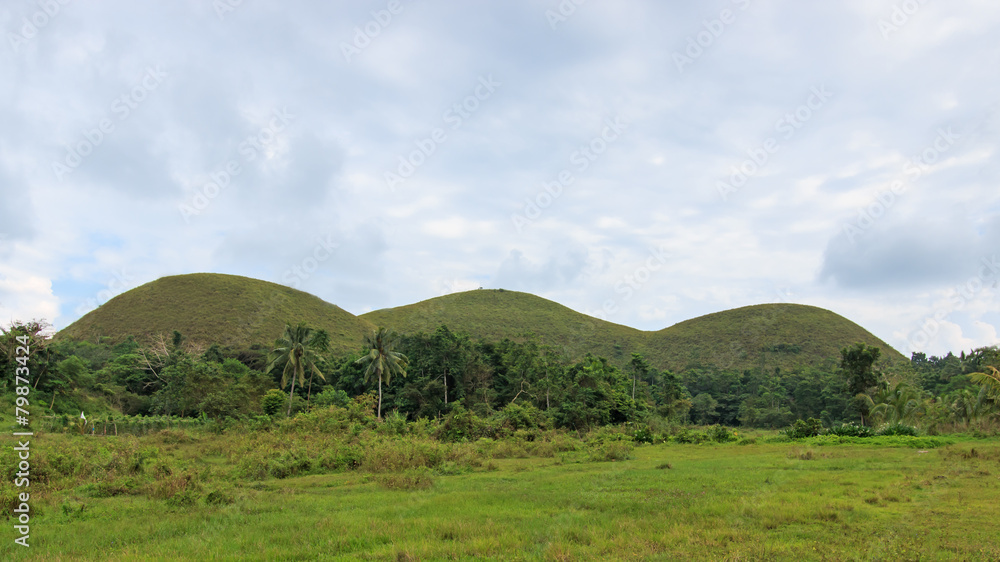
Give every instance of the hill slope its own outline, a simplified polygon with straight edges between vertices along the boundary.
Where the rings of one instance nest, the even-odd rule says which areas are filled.
[[[281,335],[285,322],[297,323],[302,320],[312,327],[326,329],[330,334],[332,349],[339,351],[353,351],[359,348],[365,335],[372,327],[365,321],[313,295],[278,284],[233,275],[198,273],[165,277],[120,294],[59,332],[57,337],[94,341],[103,335],[117,341],[130,334],[143,339],[159,333],[171,334],[175,330],[179,331],[190,341],[206,344],[218,343],[235,347],[247,347],[256,343],[268,345]]]
[[[131,334],[140,338],[180,331],[189,341],[245,348],[256,343],[268,345],[281,334],[285,322],[301,322],[329,331],[334,352],[356,351],[362,344],[363,336],[379,324],[403,333],[431,333],[442,323],[454,331],[495,342],[505,338],[523,342],[529,334],[535,334],[540,345],[549,345],[574,360],[591,351],[624,366],[633,351],[643,353],[656,368],[678,370],[697,365],[734,369],[816,366],[832,366],[839,358],[839,349],[859,341],[881,347],[886,358],[905,361],[904,357],[862,327],[830,311],[806,305],[772,304],[749,306],[698,317],[652,333],[590,317],[555,302],[531,294],[504,290],[475,290],[443,296],[400,307],[373,311],[358,317],[312,295],[274,283],[230,275],[203,273],[165,277],[121,294],[58,333],[57,337],[95,341],[99,336],[119,340]]]
[[[884,357],[892,361],[907,361],[903,355],[857,324],[831,311],[813,306],[794,304],[765,304],[744,307],[701,316],[649,334],[644,352],[652,363],[675,370],[698,364],[709,364],[726,369],[765,368],[769,370],[778,367],[786,369],[801,365],[820,366],[839,361],[841,348],[859,342],[880,347]]]
[[[396,308],[376,310],[359,316],[373,324],[387,327],[403,333],[431,333],[440,325],[444,324],[454,331],[467,333],[474,337],[494,341],[508,338],[523,342],[525,334],[532,333],[538,336],[538,343],[550,345],[574,359],[589,351],[609,358],[626,357],[645,342],[646,332],[594,318],[575,311],[555,302],[527,293],[497,289],[480,289],[443,296]]]

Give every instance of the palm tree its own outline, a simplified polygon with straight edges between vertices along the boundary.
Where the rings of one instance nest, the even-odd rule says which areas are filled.
[[[405,377],[405,370],[408,365],[408,358],[403,354],[393,351],[396,335],[385,328],[380,327],[365,337],[365,345],[369,352],[354,363],[367,365],[365,372],[365,382],[369,381],[373,373],[378,377],[378,419],[381,420],[382,391],[383,377],[387,386],[391,381],[392,375],[397,374]]]
[[[325,351],[329,339],[325,331],[309,329],[303,322],[294,327],[287,323],[282,337],[276,340],[275,347],[271,353],[266,371],[270,373],[278,368],[282,368],[281,388],[291,382],[288,411],[287,416],[291,414],[292,400],[297,379],[300,386],[305,385],[305,374],[307,370],[319,375],[325,382],[325,377],[316,364],[319,352]]]
[[[880,389],[872,399],[875,405],[870,412],[873,417],[877,417],[888,423],[907,423],[912,425],[916,417],[924,413],[922,393],[914,387],[904,382],[900,382],[892,389]]]
[[[986,366],[987,372],[982,372],[970,373],[968,376],[969,380],[983,387],[992,398],[1000,397],[1000,371],[996,368],[992,366]]]

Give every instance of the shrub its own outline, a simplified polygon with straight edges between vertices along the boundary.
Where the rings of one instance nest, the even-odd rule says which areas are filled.
[[[546,414],[531,404],[524,405],[511,403],[495,414],[495,424],[515,431],[522,430],[545,429],[549,426],[549,421]]]
[[[650,444],[654,442],[654,434],[650,430],[648,426],[639,426],[633,433],[633,440],[638,443],[645,443]]]
[[[807,420],[797,420],[788,428],[784,432],[789,438],[796,439],[801,439],[821,435],[825,432],[821,420],[814,418],[810,418]]]
[[[466,440],[474,440],[480,437],[487,436],[488,424],[472,412],[465,409],[458,404],[440,426],[436,436],[439,440],[447,442],[456,442]]]
[[[874,430],[869,427],[856,424],[853,422],[833,427],[829,430],[829,434],[845,437],[870,437],[875,435]]]
[[[620,441],[616,442],[612,441],[603,441],[591,446],[588,450],[588,460],[597,462],[608,461],[620,461],[629,459],[634,447],[630,442]]]
[[[434,477],[428,468],[423,467],[405,471],[401,473],[380,474],[376,477],[376,481],[385,488],[393,490],[407,490],[426,489],[431,487],[434,483]]]
[[[377,426],[378,433],[385,435],[406,435],[408,432],[408,426],[406,416],[398,412],[398,410],[393,410],[386,414],[382,423]]]
[[[266,392],[261,400],[261,406],[264,413],[270,416],[276,415],[281,411],[286,399],[284,393],[278,389],[271,389]]]
[[[205,496],[205,503],[209,505],[228,505],[234,503],[234,498],[230,495],[222,491],[216,490],[209,493]]]
[[[876,432],[876,435],[883,436],[896,436],[900,435],[907,436],[918,436],[919,433],[916,427],[915,427],[901,423],[895,423],[893,424],[889,424],[882,427]]]
[[[319,407],[336,406],[342,408],[347,408],[351,402],[351,398],[344,390],[327,387],[323,392],[316,394],[313,398],[312,403],[314,407]]]
[[[707,434],[708,438],[715,442],[722,443],[733,441],[737,439],[735,432],[724,426],[720,425],[713,425],[708,429]]]
[[[677,443],[686,444],[695,444],[707,442],[710,438],[704,433],[697,431],[684,428],[680,430],[678,433],[673,436],[673,440]]]

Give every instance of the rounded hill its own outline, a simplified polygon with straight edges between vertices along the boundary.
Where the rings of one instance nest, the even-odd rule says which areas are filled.
[[[499,341],[506,338],[521,342],[534,333],[539,344],[548,345],[572,358],[582,357],[588,351],[611,359],[625,357],[644,343],[645,333],[637,329],[594,318],[533,294],[501,289],[480,289],[447,295],[395,308],[377,310],[359,316],[373,324],[390,328],[402,333],[431,333],[443,323],[451,330],[489,341]]]
[[[655,363],[674,370],[682,370],[689,367],[710,365],[725,369],[788,369],[797,366],[828,366],[840,360],[840,349],[861,342],[881,348],[883,357],[890,361],[907,361],[904,356],[867,330],[850,320],[826,309],[807,305],[780,303],[748,306],[714,313],[688,320],[659,331],[649,333],[645,354]]]
[[[365,321],[336,306],[308,293],[270,282],[232,275],[208,273],[198,273],[164,277],[118,295],[59,332],[57,337],[94,341],[103,336],[115,341],[131,336],[144,339],[160,334],[170,335],[176,329],[189,341],[207,344],[217,343],[238,348],[247,348],[254,344],[270,345],[282,333],[285,323],[306,322],[310,327],[326,329],[330,335],[331,346],[334,350],[355,351],[361,346],[364,336],[372,327]]]

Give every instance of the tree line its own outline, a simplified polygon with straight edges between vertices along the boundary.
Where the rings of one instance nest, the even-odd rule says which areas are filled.
[[[127,415],[167,415],[219,419],[266,414],[292,415],[310,408],[346,404],[355,397],[373,392],[378,417],[389,411],[409,419],[438,418],[460,412],[485,418],[512,405],[526,408],[554,426],[580,430],[602,425],[661,420],[665,422],[780,428],[800,419],[816,418],[828,426],[853,421],[866,425],[897,422],[951,430],[997,422],[1000,352],[994,347],[930,358],[916,352],[907,365],[888,365],[877,348],[860,344],[842,349],[839,364],[833,368],[755,369],[737,371],[693,365],[678,373],[653,367],[642,355],[634,354],[621,366],[595,354],[572,359],[532,334],[496,342],[475,339],[441,325],[433,332],[404,335],[377,329],[354,354],[331,353],[328,334],[301,324],[288,326],[274,345],[232,350],[216,345],[201,349],[176,332],[141,343],[132,338],[116,343],[52,340],[44,335],[44,322],[16,323],[0,335],[0,367],[4,395],[10,395],[15,365],[12,342],[17,335],[30,335],[34,406],[53,416],[107,410]]]

